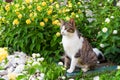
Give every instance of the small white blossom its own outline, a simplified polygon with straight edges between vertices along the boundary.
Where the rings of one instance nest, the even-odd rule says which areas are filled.
[[[117,69],[120,69],[120,66],[117,66]]]
[[[71,79],[68,80],[75,80],[71,78]]]
[[[93,14],[92,10],[87,9],[85,12],[86,12],[86,17],[92,17],[93,15]]]
[[[116,5],[116,6],[120,7],[120,1],[118,1]]]
[[[76,18],[80,17],[78,16],[80,15],[76,15]]]
[[[110,21],[109,17],[108,19],[107,17],[105,20],[106,23],[109,23]]]
[[[114,19],[114,16],[109,17],[113,19]]]
[[[58,66],[59,65],[63,66],[63,62],[58,62]]]
[[[37,56],[36,53],[33,53],[32,56],[34,58],[38,57]]]
[[[39,76],[39,77],[36,78],[39,80],[44,80],[44,78],[43,78]]]
[[[106,0],[109,2],[110,2],[110,0]]]
[[[64,76],[60,77],[64,80],[67,78]]]
[[[38,57],[40,57],[40,54],[38,53],[35,55]]]
[[[104,44],[100,44],[100,47],[103,48],[106,46]]]
[[[41,64],[38,62],[34,62],[33,61],[32,66]]]
[[[113,34],[117,34],[119,32],[117,30],[113,30]]]
[[[37,61],[42,61],[40,62],[44,61],[44,58],[43,57],[39,58],[38,57]]]
[[[100,80],[100,77],[98,76],[96,76],[92,79],[95,80]]]
[[[105,34],[108,30],[105,26],[102,30]]]
[[[45,74],[43,73],[42,73],[40,75],[43,79]]]

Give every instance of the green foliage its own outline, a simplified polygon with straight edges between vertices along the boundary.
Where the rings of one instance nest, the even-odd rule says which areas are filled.
[[[118,60],[120,59],[118,56],[119,54],[120,56],[120,42],[119,44],[120,38],[120,28],[119,24],[120,20],[119,17],[120,19],[120,12],[119,14],[120,8],[120,7],[116,6],[113,5],[113,0],[109,0],[111,1],[92,1],[88,3],[88,9],[92,10],[94,15],[93,18],[95,18],[95,21],[94,21],[87,26],[93,26],[91,30],[88,30],[92,32],[89,34],[93,34],[92,37],[96,39],[93,40],[96,40],[95,45],[99,47],[104,53],[104,54],[107,58],[108,59],[113,61],[117,63],[120,63]]]
[[[76,19],[78,19],[80,22],[79,18],[81,18],[82,21],[82,13],[78,13],[77,7],[79,9],[78,4],[72,5],[72,3],[70,1],[68,6],[60,6],[58,2],[54,1],[54,2],[51,0],[51,2],[49,1],[35,0],[31,2],[23,1],[22,2],[17,0],[17,1],[10,3],[12,4],[6,3],[4,2],[0,3],[0,12],[1,16],[0,21],[0,30],[1,34],[0,41],[0,46],[4,46],[8,47],[13,50],[16,51],[16,50],[21,51],[28,53],[34,53],[38,52],[40,53],[47,58],[51,56],[55,56],[59,57],[59,53],[62,52],[62,48],[60,44],[59,44],[61,41],[61,39],[59,31],[60,24],[59,19],[61,18],[67,20],[69,20],[70,17],[75,17],[76,13],[78,15]]]
[[[36,71],[40,71],[40,73],[44,73],[45,74],[44,77],[45,80],[51,80],[56,79],[54,80],[58,79],[59,76],[63,76],[64,75],[64,71],[63,68],[64,70],[63,66],[60,66],[54,63],[48,64],[48,63],[44,61],[45,62],[43,62],[39,65],[37,64],[33,66],[32,65],[29,67],[25,68],[26,73],[23,73],[17,77],[17,80],[25,79],[23,80],[28,79],[29,79],[31,75],[35,75]],[[27,76],[26,74],[27,72]],[[26,64],[26,66],[27,66],[27,65]]]

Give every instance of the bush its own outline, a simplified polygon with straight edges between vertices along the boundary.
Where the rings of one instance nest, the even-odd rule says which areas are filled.
[[[60,18],[65,20],[69,20],[70,18],[74,18],[76,22],[76,25],[80,31],[84,36],[88,38],[89,42],[94,46],[92,47],[97,47],[101,50],[102,50],[107,59],[111,60],[115,62],[120,63],[118,55],[120,54],[120,42],[119,44],[120,38],[120,28],[119,24],[120,20],[120,14],[119,12],[120,8],[118,3],[115,7],[113,3],[114,0],[106,1],[78,1],[75,2],[74,0],[70,1],[68,1],[66,5],[62,4],[62,2],[59,2],[51,0],[48,1],[36,0],[29,2],[29,0],[22,1],[22,0],[17,1],[17,0],[16,1],[11,3],[12,4],[6,3],[0,3],[3,6],[0,6],[0,14],[2,15],[0,19],[0,31],[1,35],[0,40],[0,46],[5,46],[10,47],[15,50],[18,50],[23,51],[28,53],[39,52],[45,57],[49,57],[54,55],[58,57],[59,57],[59,53],[63,52],[62,47],[59,43],[61,42],[61,39],[59,31],[59,24],[60,26],[59,20]]]
[[[115,1],[113,0],[107,1],[103,0],[105,1],[100,2],[102,1],[93,1],[87,2],[85,3],[86,7],[86,12],[89,12],[86,14],[86,18],[88,21],[89,22],[85,24],[88,24],[85,26],[86,28],[84,32],[82,33],[88,33],[88,38],[92,38],[91,39],[92,44],[96,46],[101,49],[104,53],[104,54],[107,58],[108,59],[117,63],[120,63],[118,55],[120,55],[120,42],[119,44],[120,38],[120,24],[119,26],[120,19],[118,18],[120,18],[119,14],[120,16],[119,10],[120,12],[120,8],[118,4],[119,2],[118,1],[117,6],[113,6],[116,4],[112,3]],[[85,31],[88,30],[87,32]]]

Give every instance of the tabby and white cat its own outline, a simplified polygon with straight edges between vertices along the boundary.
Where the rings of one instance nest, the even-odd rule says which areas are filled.
[[[87,39],[82,36],[78,31],[75,26],[75,22],[74,19],[71,18],[69,22],[66,22],[62,20],[60,20],[61,24],[61,28],[60,26],[61,30],[62,38],[62,42],[65,53],[65,61],[64,63],[65,67],[68,67],[69,60],[70,62],[70,67],[67,71],[68,73],[72,73],[74,70],[76,66],[81,68],[83,72],[84,71],[85,72],[92,68],[94,68],[97,63],[97,56],[93,50],[92,46],[90,44],[87,40]]]

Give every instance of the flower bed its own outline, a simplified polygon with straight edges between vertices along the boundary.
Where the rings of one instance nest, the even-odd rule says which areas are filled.
[[[39,53],[33,53],[31,57],[26,55],[25,53],[21,52],[15,52],[11,55],[5,56],[7,57],[3,59],[0,64],[0,78],[2,78],[6,80],[19,80],[23,79],[30,80],[39,80],[52,79],[56,79],[60,77],[61,74],[61,77],[64,73],[64,69],[63,66],[59,66],[60,64],[58,65],[54,63],[52,63],[50,64],[43,60],[45,59],[42,57],[41,56]],[[0,48],[4,50],[1,52],[3,53],[0,52],[2,54],[7,54],[6,53],[7,51],[2,48]],[[2,57],[4,57],[0,55],[0,59]],[[4,53],[3,52],[6,52]]]

